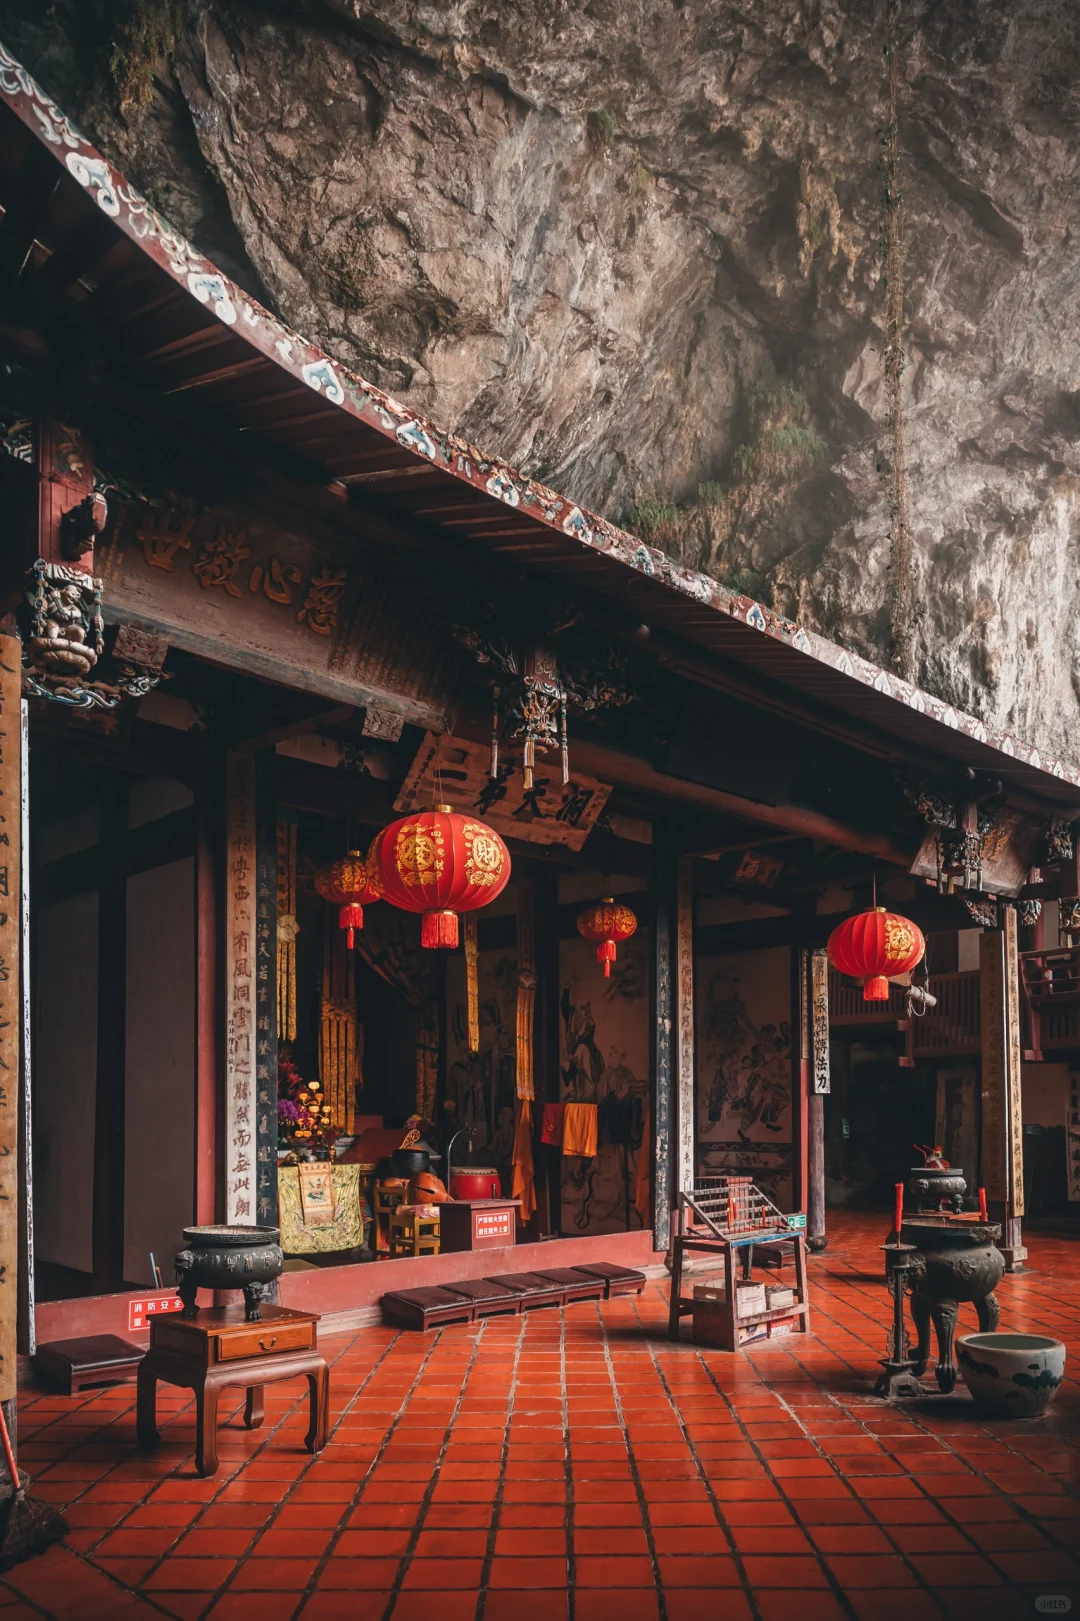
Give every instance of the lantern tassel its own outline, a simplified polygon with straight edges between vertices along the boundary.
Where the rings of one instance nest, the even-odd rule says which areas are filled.
[[[455,949],[459,942],[458,914],[450,910],[430,911],[423,914],[421,926],[421,946],[428,949]]]
[[[611,963],[616,960],[617,949],[615,940],[608,939],[601,942],[597,948],[597,960],[604,965],[604,978],[610,978],[610,971]]]
[[[363,929],[364,919],[363,907],[358,904],[348,904],[340,907],[339,912],[339,927],[347,930],[346,945],[349,950],[354,949],[355,937],[355,931]]]
[[[863,1001],[887,1001],[889,997],[889,982],[884,976],[874,976],[864,980]]]

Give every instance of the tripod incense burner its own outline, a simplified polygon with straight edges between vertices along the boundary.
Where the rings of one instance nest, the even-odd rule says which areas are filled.
[[[936,1331],[938,1358],[935,1373],[939,1388],[946,1393],[953,1389],[958,1373],[952,1350],[960,1302],[974,1303],[981,1332],[993,1332],[999,1324],[999,1306],[994,1292],[1004,1273],[1004,1258],[994,1244],[1001,1236],[1000,1225],[941,1216],[915,1216],[904,1220],[900,1240],[914,1249],[906,1259],[909,1270],[912,1316],[919,1340],[914,1355],[914,1373],[921,1378],[929,1363],[931,1323]]]

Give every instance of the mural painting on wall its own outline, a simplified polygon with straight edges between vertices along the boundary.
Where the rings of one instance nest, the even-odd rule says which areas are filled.
[[[638,1156],[641,1151],[649,1093],[649,1020],[648,931],[642,930],[619,949],[619,957],[606,981],[592,942],[577,937],[560,943],[560,1100],[565,1103],[597,1104],[597,1154],[593,1157],[563,1156],[561,1231],[567,1235],[614,1232],[643,1226],[634,1199]]]
[[[445,1123],[447,1140],[461,1126],[470,1131],[470,1146],[467,1156],[464,1138],[456,1145],[453,1156],[454,1164],[470,1163],[499,1170],[505,1194],[509,1195],[515,1123],[517,958],[514,947],[478,953],[479,1006],[479,1052],[468,1051],[466,983],[464,953],[455,953],[448,960],[448,1037]]]
[[[697,1161],[699,1175],[750,1174],[767,1195],[784,1210],[792,1199],[791,1018],[790,958],[788,948],[780,947],[702,959],[695,970],[699,991],[697,1007],[698,1079]]]

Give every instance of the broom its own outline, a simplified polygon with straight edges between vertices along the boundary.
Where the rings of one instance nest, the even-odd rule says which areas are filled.
[[[50,1504],[34,1499],[27,1494],[28,1476],[20,1476],[10,1438],[3,1407],[0,1403],[0,1433],[12,1489],[0,1534],[0,1572],[7,1571],[30,1557],[43,1551],[68,1533],[69,1527],[62,1514]]]

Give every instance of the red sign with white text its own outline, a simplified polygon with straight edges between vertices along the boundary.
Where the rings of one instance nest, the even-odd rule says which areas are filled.
[[[148,1328],[151,1317],[181,1311],[183,1303],[175,1292],[151,1295],[129,1300],[128,1331],[132,1332]]]

